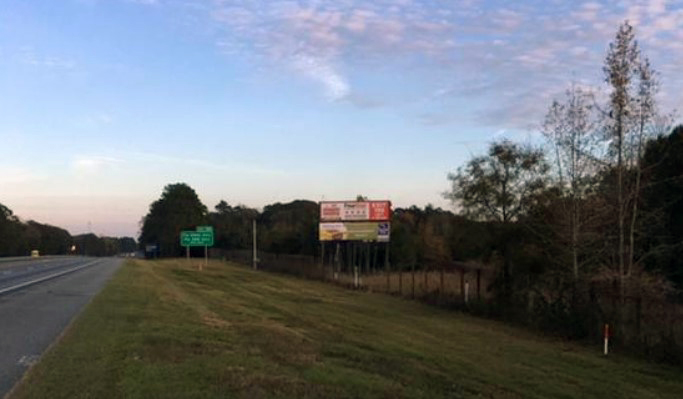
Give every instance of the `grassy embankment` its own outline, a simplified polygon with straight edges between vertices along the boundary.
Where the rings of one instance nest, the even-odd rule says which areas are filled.
[[[559,397],[605,398],[679,398],[683,389],[683,371],[616,356],[602,358],[599,345],[593,350],[545,338],[496,322],[447,311],[385,295],[351,291],[322,283],[295,279],[216,262],[201,274],[180,260],[166,261],[128,261],[81,315],[59,343],[48,352],[17,389],[11,398],[174,398],[238,397],[251,398],[288,397],[338,397],[425,398],[452,397],[537,398]]]

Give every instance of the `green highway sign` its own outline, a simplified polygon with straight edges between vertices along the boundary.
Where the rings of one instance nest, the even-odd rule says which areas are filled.
[[[181,246],[187,247],[196,246],[214,246],[214,236],[212,228],[210,231],[182,231],[180,234],[180,242]]]
[[[199,232],[209,232],[213,233],[214,231],[212,226],[197,226],[196,231]]]

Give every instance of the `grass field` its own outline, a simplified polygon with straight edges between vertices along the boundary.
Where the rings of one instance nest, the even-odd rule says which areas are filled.
[[[28,374],[11,398],[200,398],[223,397],[248,398],[364,398],[470,398],[680,398],[683,391],[683,371],[617,356],[601,357],[601,347],[587,348],[546,338],[496,322],[476,318],[385,295],[364,293],[320,283],[249,270],[243,267],[217,262],[200,273],[181,260],[165,261],[128,261],[61,339]]]

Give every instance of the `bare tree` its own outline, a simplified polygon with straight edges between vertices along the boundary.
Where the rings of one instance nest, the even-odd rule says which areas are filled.
[[[608,107],[609,111],[605,128],[613,153],[616,157],[616,205],[618,228],[617,260],[619,277],[619,293],[622,303],[625,295],[625,265],[626,205],[624,199],[624,180],[625,168],[628,164],[626,156],[633,153],[629,148],[629,134],[632,127],[636,106],[633,95],[633,85],[638,72],[640,52],[632,26],[626,21],[619,27],[614,42],[610,43],[603,70],[605,74],[605,81],[611,86],[611,90]]]
[[[572,272],[575,283],[579,278],[579,242],[582,231],[581,204],[591,183],[595,180],[590,179],[599,163],[595,154],[597,146],[596,125],[592,103],[594,102],[592,93],[573,85],[567,92],[563,102],[554,101],[549,109],[542,126],[543,133],[553,149],[555,177],[562,194],[569,201],[560,201],[563,207],[563,213],[569,222],[565,230],[565,235],[569,236],[569,245],[571,256]]]

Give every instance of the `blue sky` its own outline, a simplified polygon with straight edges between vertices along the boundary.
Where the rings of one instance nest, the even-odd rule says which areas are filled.
[[[459,2],[405,0],[364,2],[356,0],[246,1],[210,0],[4,0],[0,10],[0,201],[22,217],[63,226],[73,233],[88,231],[110,235],[137,235],[139,221],[167,183],[182,181],[191,185],[210,209],[220,200],[257,207],[300,198],[315,200],[352,198],[359,194],[392,201],[398,206],[434,204],[449,207],[440,194],[449,187],[445,176],[498,137],[532,141],[548,105],[574,81],[605,95],[601,67],[606,49],[621,21],[631,20],[642,48],[660,74],[663,87],[659,100],[663,110],[670,111],[680,102],[683,83],[683,1],[564,2],[560,1],[505,2],[472,0]]]

